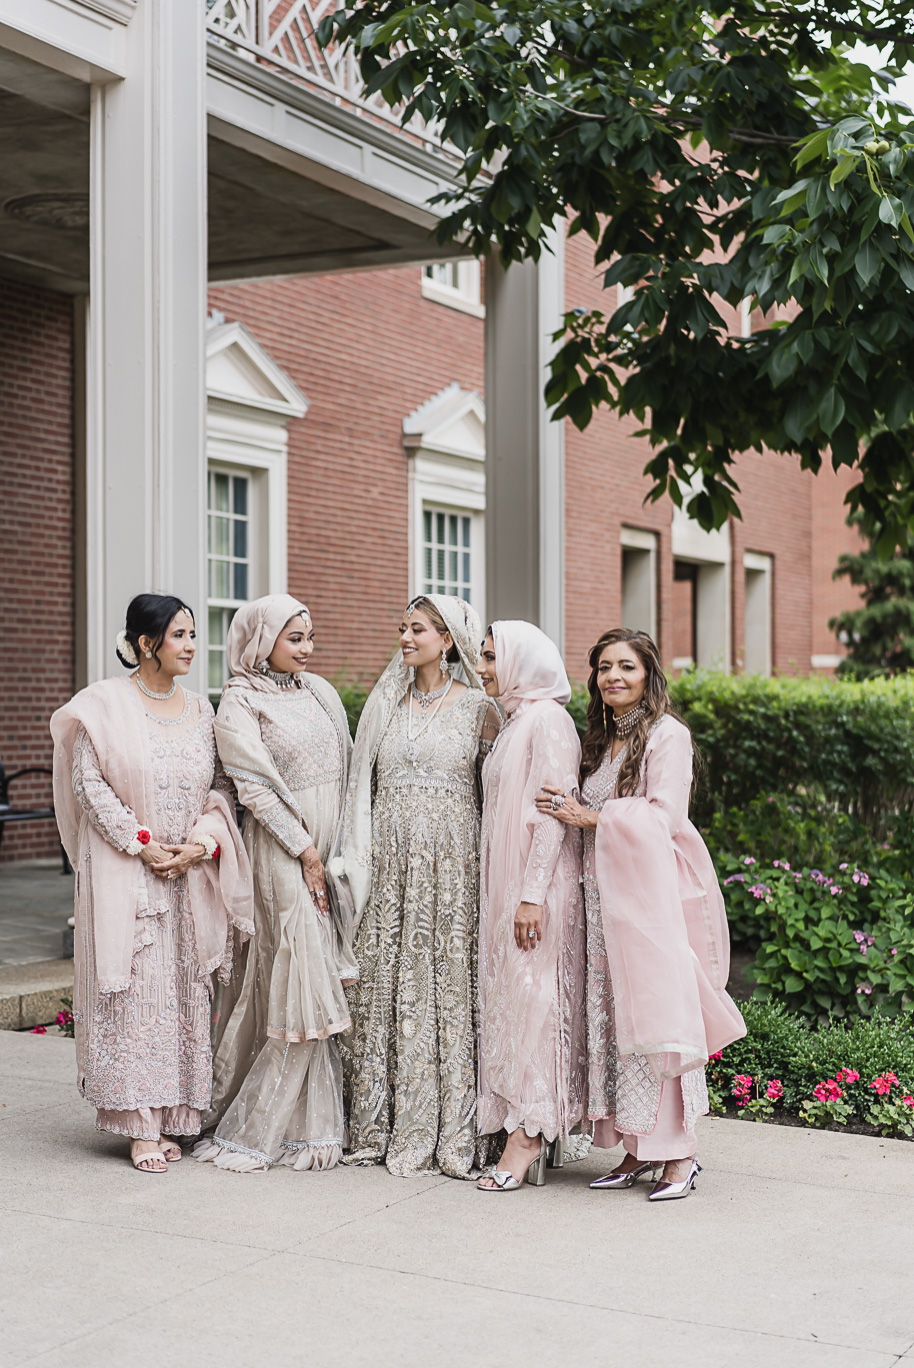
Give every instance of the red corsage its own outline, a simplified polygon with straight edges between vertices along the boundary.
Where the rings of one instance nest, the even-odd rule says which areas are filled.
[[[151,841],[151,834],[149,830],[145,829],[138,829],[135,839],[143,846],[145,846]]]
[[[217,861],[219,859],[221,852],[221,848],[217,845],[214,849],[211,857],[213,861]]]

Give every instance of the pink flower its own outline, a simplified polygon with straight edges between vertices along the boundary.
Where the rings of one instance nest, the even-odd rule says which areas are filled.
[[[769,1080],[766,1090],[766,1097],[773,1102],[783,1098],[783,1087],[781,1082],[777,1079]]]
[[[749,1100],[753,1078],[747,1075],[735,1075],[733,1081],[732,1093],[737,1099],[737,1107],[745,1106]]]
[[[857,989],[857,995],[863,994],[868,996],[872,994],[873,986],[867,982],[862,982]],[[866,953],[865,948],[862,949],[862,953]]]
[[[914,1108],[914,1096],[908,1094],[903,1097],[902,1100],[903,1105]]]
[[[835,1077],[838,1082],[843,1082],[847,1084],[853,1083],[859,1080],[860,1075],[857,1071],[850,1069],[845,1069],[838,1071]]]
[[[31,1029],[30,1033],[37,1034],[44,1034],[47,1032],[47,1028],[43,1025],[38,1025]]]
[[[756,859],[753,857],[746,856],[748,857],[744,857],[743,863],[747,866],[752,865],[756,863]]]
[[[871,1089],[876,1091],[880,1095],[886,1095],[890,1093],[893,1085],[898,1085],[899,1081],[896,1075],[892,1071],[888,1071],[877,1077],[869,1086]]]
[[[833,897],[841,893],[842,891],[841,887],[835,884],[830,887],[829,891]]]
[[[848,862],[844,862],[839,865],[839,871],[847,870],[848,866]]]
[[[837,1100],[843,1096],[842,1090],[835,1079],[829,1079],[816,1085],[814,1092],[815,1097],[821,1102]]]
[[[709,1062],[722,1060],[722,1051],[717,1052],[713,1053],[709,1056]]]

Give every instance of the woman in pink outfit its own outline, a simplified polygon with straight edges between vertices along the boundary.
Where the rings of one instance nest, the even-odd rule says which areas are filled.
[[[629,1188],[642,1176],[663,1169],[649,1196],[653,1201],[688,1196],[698,1172],[694,1122],[708,1107],[704,1068],[710,1055],[746,1033],[742,1017],[725,990],[729,966],[729,939],[722,895],[707,848],[688,818],[693,752],[689,729],[672,713],[660,657],[654,642],[643,632],[615,629],[604,634],[590,652],[588,727],[583,744],[581,803],[553,783],[536,801],[542,814],[584,831],[584,882],[587,928],[587,975],[588,1113],[597,1147],[613,1148],[621,1141],[627,1153],[615,1171],[590,1185],[597,1188]]]
[[[564,706],[571,692],[560,654],[550,639],[529,622],[494,622],[484,642],[480,675],[487,695],[499,698],[507,719],[485,763],[480,875],[479,982],[480,1025],[478,1127],[482,1135],[507,1130],[509,1140],[494,1171],[478,1181],[482,1191],[516,1190],[525,1178],[538,1184],[545,1180],[546,1144],[564,1140],[583,1115],[585,1047],[583,1011],[584,967],[584,919],[580,885],[581,857],[579,834],[537,811],[536,795],[545,784],[569,791],[577,783],[580,747],[573,721]]]

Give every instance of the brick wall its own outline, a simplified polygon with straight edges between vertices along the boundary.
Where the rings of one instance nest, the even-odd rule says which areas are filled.
[[[856,553],[865,546],[865,541],[857,532],[846,525],[848,509],[844,502],[847,491],[860,480],[858,473],[846,467],[837,472],[824,463],[818,476],[807,477],[814,486],[811,500],[813,552],[812,573],[813,628],[812,651],[815,655],[844,655],[844,649],[828,626],[828,620],[842,611],[856,607],[860,601],[859,591],[845,578],[834,582],[832,575],[841,553]]]
[[[72,365],[72,300],[53,292],[0,279],[0,611],[0,756],[8,773],[32,765],[50,766],[51,746],[48,725],[50,714],[73,694],[74,640]],[[53,822],[33,822],[7,826],[0,855],[3,862],[57,854],[59,847]],[[14,785],[15,804],[48,802],[51,780],[38,777]]]
[[[373,678],[396,649],[397,629],[408,592],[408,509],[407,464],[402,438],[402,419],[453,380],[468,390],[483,392],[484,353],[483,320],[422,297],[420,267],[391,271],[255,282],[212,288],[209,301],[230,320],[240,320],[299,386],[311,405],[305,418],[291,423],[289,433],[289,588],[312,608],[316,631],[315,670],[332,677]]]

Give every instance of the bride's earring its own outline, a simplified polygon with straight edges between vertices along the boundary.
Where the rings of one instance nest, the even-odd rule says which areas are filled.
[[[608,731],[607,710],[605,700],[603,702],[603,711],[604,727],[604,731]]]
[[[449,673],[447,663],[447,652],[445,647],[442,648],[440,667],[442,676],[446,678]]]

